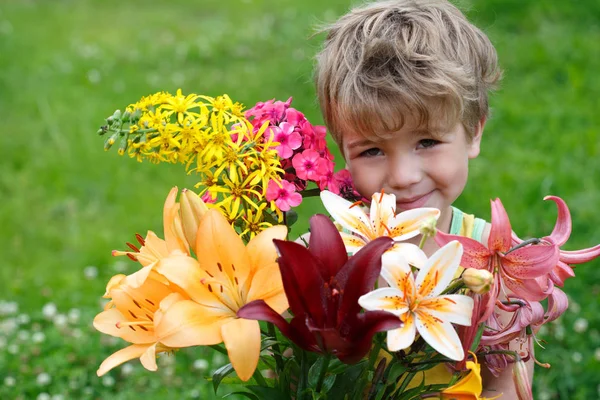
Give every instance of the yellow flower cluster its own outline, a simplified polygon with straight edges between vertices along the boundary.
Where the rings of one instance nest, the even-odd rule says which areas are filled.
[[[239,229],[238,233],[251,238],[277,220],[281,221],[282,217],[279,209],[265,200],[266,190],[269,180],[281,181],[283,173],[276,148],[279,143],[272,141],[270,135],[266,134],[268,123],[256,128],[243,116],[243,107],[240,103],[234,102],[226,94],[216,97],[194,94],[184,95],[179,89],[175,95],[161,92],[144,97],[137,102],[129,105],[123,114],[118,109],[107,121],[107,125],[98,130],[100,134],[109,134],[105,144],[106,151],[120,138],[119,154],[128,154],[139,161],[146,159],[154,163],[164,162],[185,164],[188,173],[195,172],[199,178],[196,187],[210,206],[219,208],[231,223]]]

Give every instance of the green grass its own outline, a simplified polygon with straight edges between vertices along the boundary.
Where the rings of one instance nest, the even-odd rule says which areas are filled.
[[[190,187],[196,182],[178,166],[141,164],[102,149],[103,140],[94,134],[106,116],[145,95],[159,90],[197,92],[213,95],[225,93],[249,106],[266,99],[294,97],[293,106],[304,112],[312,123],[321,124],[311,79],[312,59],[323,37],[310,38],[314,26],[344,13],[350,2],[341,0],[153,1],[13,1],[0,3],[0,148],[4,152],[0,168],[0,237],[2,260],[0,271],[0,300],[15,302],[30,319],[12,332],[15,315],[0,316],[0,398],[35,398],[41,392],[72,398],[114,398],[215,397],[203,376],[224,362],[212,359],[213,353],[195,349],[178,352],[175,365],[162,367],[156,375],[143,371],[136,361],[129,377],[115,369],[107,381],[94,376],[100,361],[118,347],[90,328],[90,321],[100,309],[99,301],[108,278],[119,271],[133,271],[133,263],[116,263],[109,250],[122,248],[135,232],[161,231],[161,210],[165,195],[172,186]],[[588,247],[600,242],[600,134],[600,115],[598,111],[600,56],[600,3],[594,0],[573,2],[481,0],[460,2],[470,18],[490,35],[506,73],[501,90],[492,97],[493,116],[487,126],[480,157],[472,162],[470,181],[457,206],[489,219],[489,198],[502,197],[515,231],[523,236],[543,236],[552,230],[556,212],[552,203],[541,202],[545,194],[561,195],[571,207],[574,232],[566,248]],[[600,262],[596,262],[577,268],[577,278],[567,282],[565,290],[571,298],[572,309],[542,333],[547,349],[536,349],[539,360],[553,364],[551,370],[536,369],[536,399],[588,399],[598,397],[600,317],[595,311],[600,293]],[[63,315],[76,308],[82,316],[62,327],[43,317],[41,309],[52,301]],[[324,209],[312,198],[301,205],[301,218]],[[194,369],[193,360],[206,358],[210,361],[208,371]],[[41,386],[36,380],[42,372],[51,375],[51,383]],[[587,328],[577,333],[573,327],[577,319],[587,320]],[[97,267],[97,277],[86,278],[84,271],[89,266]],[[32,343],[33,332],[43,332],[44,341]]]

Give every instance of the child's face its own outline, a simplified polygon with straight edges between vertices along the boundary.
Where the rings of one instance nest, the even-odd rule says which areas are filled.
[[[416,128],[414,124],[406,124],[398,133],[386,139],[369,140],[357,132],[344,132],[343,141],[343,151],[355,185],[359,193],[366,198],[370,199],[373,193],[383,190],[396,196],[397,202],[397,211],[423,207],[434,207],[440,209],[441,215],[437,226],[444,230],[448,229],[451,217],[451,205],[462,192],[466,184],[468,173],[468,160],[478,155],[484,120],[476,130],[473,140],[469,141],[462,123],[458,123],[453,126],[435,134]]]

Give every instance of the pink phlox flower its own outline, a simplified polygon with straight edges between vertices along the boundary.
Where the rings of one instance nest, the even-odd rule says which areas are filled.
[[[295,155],[292,160],[292,163],[297,175],[300,179],[309,180],[318,182],[320,178],[327,170],[327,166],[324,159],[322,159],[318,152],[309,149],[303,151],[303,152]]]
[[[295,185],[285,180],[281,180],[281,187],[275,180],[270,180],[267,187],[266,198],[269,201],[275,201],[275,205],[282,211],[289,211],[293,207],[298,206],[302,201],[302,196],[295,191]]]
[[[328,188],[331,184],[334,179],[334,162],[328,159],[324,159],[325,161],[326,169],[325,167],[325,172],[320,178],[318,183],[319,187],[320,190],[324,190]],[[340,193],[335,193],[338,194]]]
[[[283,159],[288,159],[294,154],[293,150],[298,149],[302,144],[302,139],[299,133],[294,131],[295,126],[287,122],[283,122],[277,127],[272,127],[271,135],[274,142],[278,142],[279,144],[276,148],[279,156]]]
[[[600,244],[590,248],[572,251],[559,250],[559,259],[556,265],[548,275],[552,283],[559,286],[564,286],[564,281],[569,278],[576,276],[571,265],[588,262],[600,256]],[[556,196],[546,196],[543,200],[551,200],[556,203],[558,210],[557,220],[551,234],[541,239],[552,243],[560,247],[564,245],[570,237],[572,226],[570,211],[565,201]],[[512,241],[514,245],[521,243],[522,241],[514,232],[512,236]]]
[[[290,123],[296,127],[301,127],[307,120],[304,115],[304,114],[293,108],[288,108],[285,112],[285,121],[289,123]]]
[[[349,201],[354,202],[361,199],[362,197],[358,192],[354,186],[351,174],[346,168],[334,173],[333,178],[330,183],[328,189],[329,190],[338,195]]]
[[[440,247],[456,239],[463,245],[464,251],[461,265],[466,268],[486,269],[494,275],[494,284],[490,292],[484,295],[485,311],[481,317],[480,322],[486,321],[493,311],[501,290],[514,293],[517,297],[531,301],[539,301],[544,299],[553,291],[553,286],[548,283],[547,275],[558,262],[559,253],[558,246],[546,240],[536,245],[530,245],[511,251],[512,238],[512,232],[510,220],[499,198],[491,202],[492,208],[492,219],[490,235],[488,240],[487,247],[473,239],[456,235],[451,235],[438,231],[435,240]]]
[[[253,107],[245,112],[245,117],[250,120],[254,126],[261,126],[266,120],[270,121],[272,125],[278,125],[282,120],[286,110],[288,109],[292,100],[291,96],[286,102],[276,101],[274,99],[258,103]]]

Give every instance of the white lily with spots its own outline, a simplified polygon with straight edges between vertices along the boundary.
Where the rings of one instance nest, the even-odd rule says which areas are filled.
[[[392,237],[396,241],[403,241],[419,235],[421,227],[432,219],[438,220],[440,212],[437,208],[419,208],[402,212],[396,214],[396,198],[394,194],[378,193],[373,194],[369,214],[366,213],[363,207],[358,207],[359,203],[353,203],[329,191],[325,190],[319,193],[324,206],[335,221],[349,232],[340,232],[348,253],[354,253],[371,241],[382,236]]]
[[[401,328],[387,331],[387,346],[390,351],[398,351],[412,345],[418,332],[425,341],[439,353],[453,360],[463,360],[464,351],[460,340],[452,324],[470,326],[473,307],[473,301],[469,296],[458,294],[441,294],[452,281],[459,266],[463,251],[462,246],[458,241],[453,241],[438,250],[422,265],[415,277],[407,259],[399,252],[388,252],[383,255],[381,275],[390,286],[377,289],[360,297],[358,302],[365,310],[382,310],[390,312],[398,316],[404,324]]]

